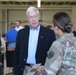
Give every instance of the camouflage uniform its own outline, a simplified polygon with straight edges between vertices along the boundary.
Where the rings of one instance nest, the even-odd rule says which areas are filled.
[[[74,36],[71,32],[70,34],[66,34],[64,35],[60,38],[54,42],[50,49],[47,53],[47,56],[46,63],[43,69],[42,70],[42,75],[76,75],[76,37],[74,37]]]

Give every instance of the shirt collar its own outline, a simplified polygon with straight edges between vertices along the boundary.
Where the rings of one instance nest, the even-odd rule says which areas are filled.
[[[40,25],[35,29],[33,29],[30,25],[30,29],[33,30],[39,30],[40,29]]]

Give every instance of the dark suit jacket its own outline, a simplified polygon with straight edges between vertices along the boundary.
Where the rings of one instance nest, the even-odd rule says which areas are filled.
[[[29,33],[30,27],[27,27],[23,29],[18,32],[16,44],[15,55],[14,71],[14,75],[22,75],[23,73],[24,68],[26,63],[28,52],[28,47]],[[48,51],[50,47],[53,42],[54,40],[55,42],[55,35],[53,30],[45,28],[46,27],[40,26],[40,30],[39,35],[37,48],[35,58],[36,56],[36,63],[41,63],[43,66],[45,64],[45,60],[47,55],[47,51]]]
[[[74,36],[76,37],[76,31],[73,31]]]

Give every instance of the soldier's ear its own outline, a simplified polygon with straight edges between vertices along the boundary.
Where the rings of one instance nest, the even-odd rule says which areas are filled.
[[[57,31],[58,30],[59,30],[58,26],[55,26]]]

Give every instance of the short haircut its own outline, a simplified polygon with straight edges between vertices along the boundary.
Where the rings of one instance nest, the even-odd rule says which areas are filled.
[[[21,23],[21,21],[19,20],[15,21]]]
[[[28,13],[33,11],[37,11],[38,15],[39,13],[39,12],[37,8],[33,6],[29,7],[26,11],[26,16],[28,16]]]
[[[10,26],[13,28],[15,28],[15,23],[10,23]]]

